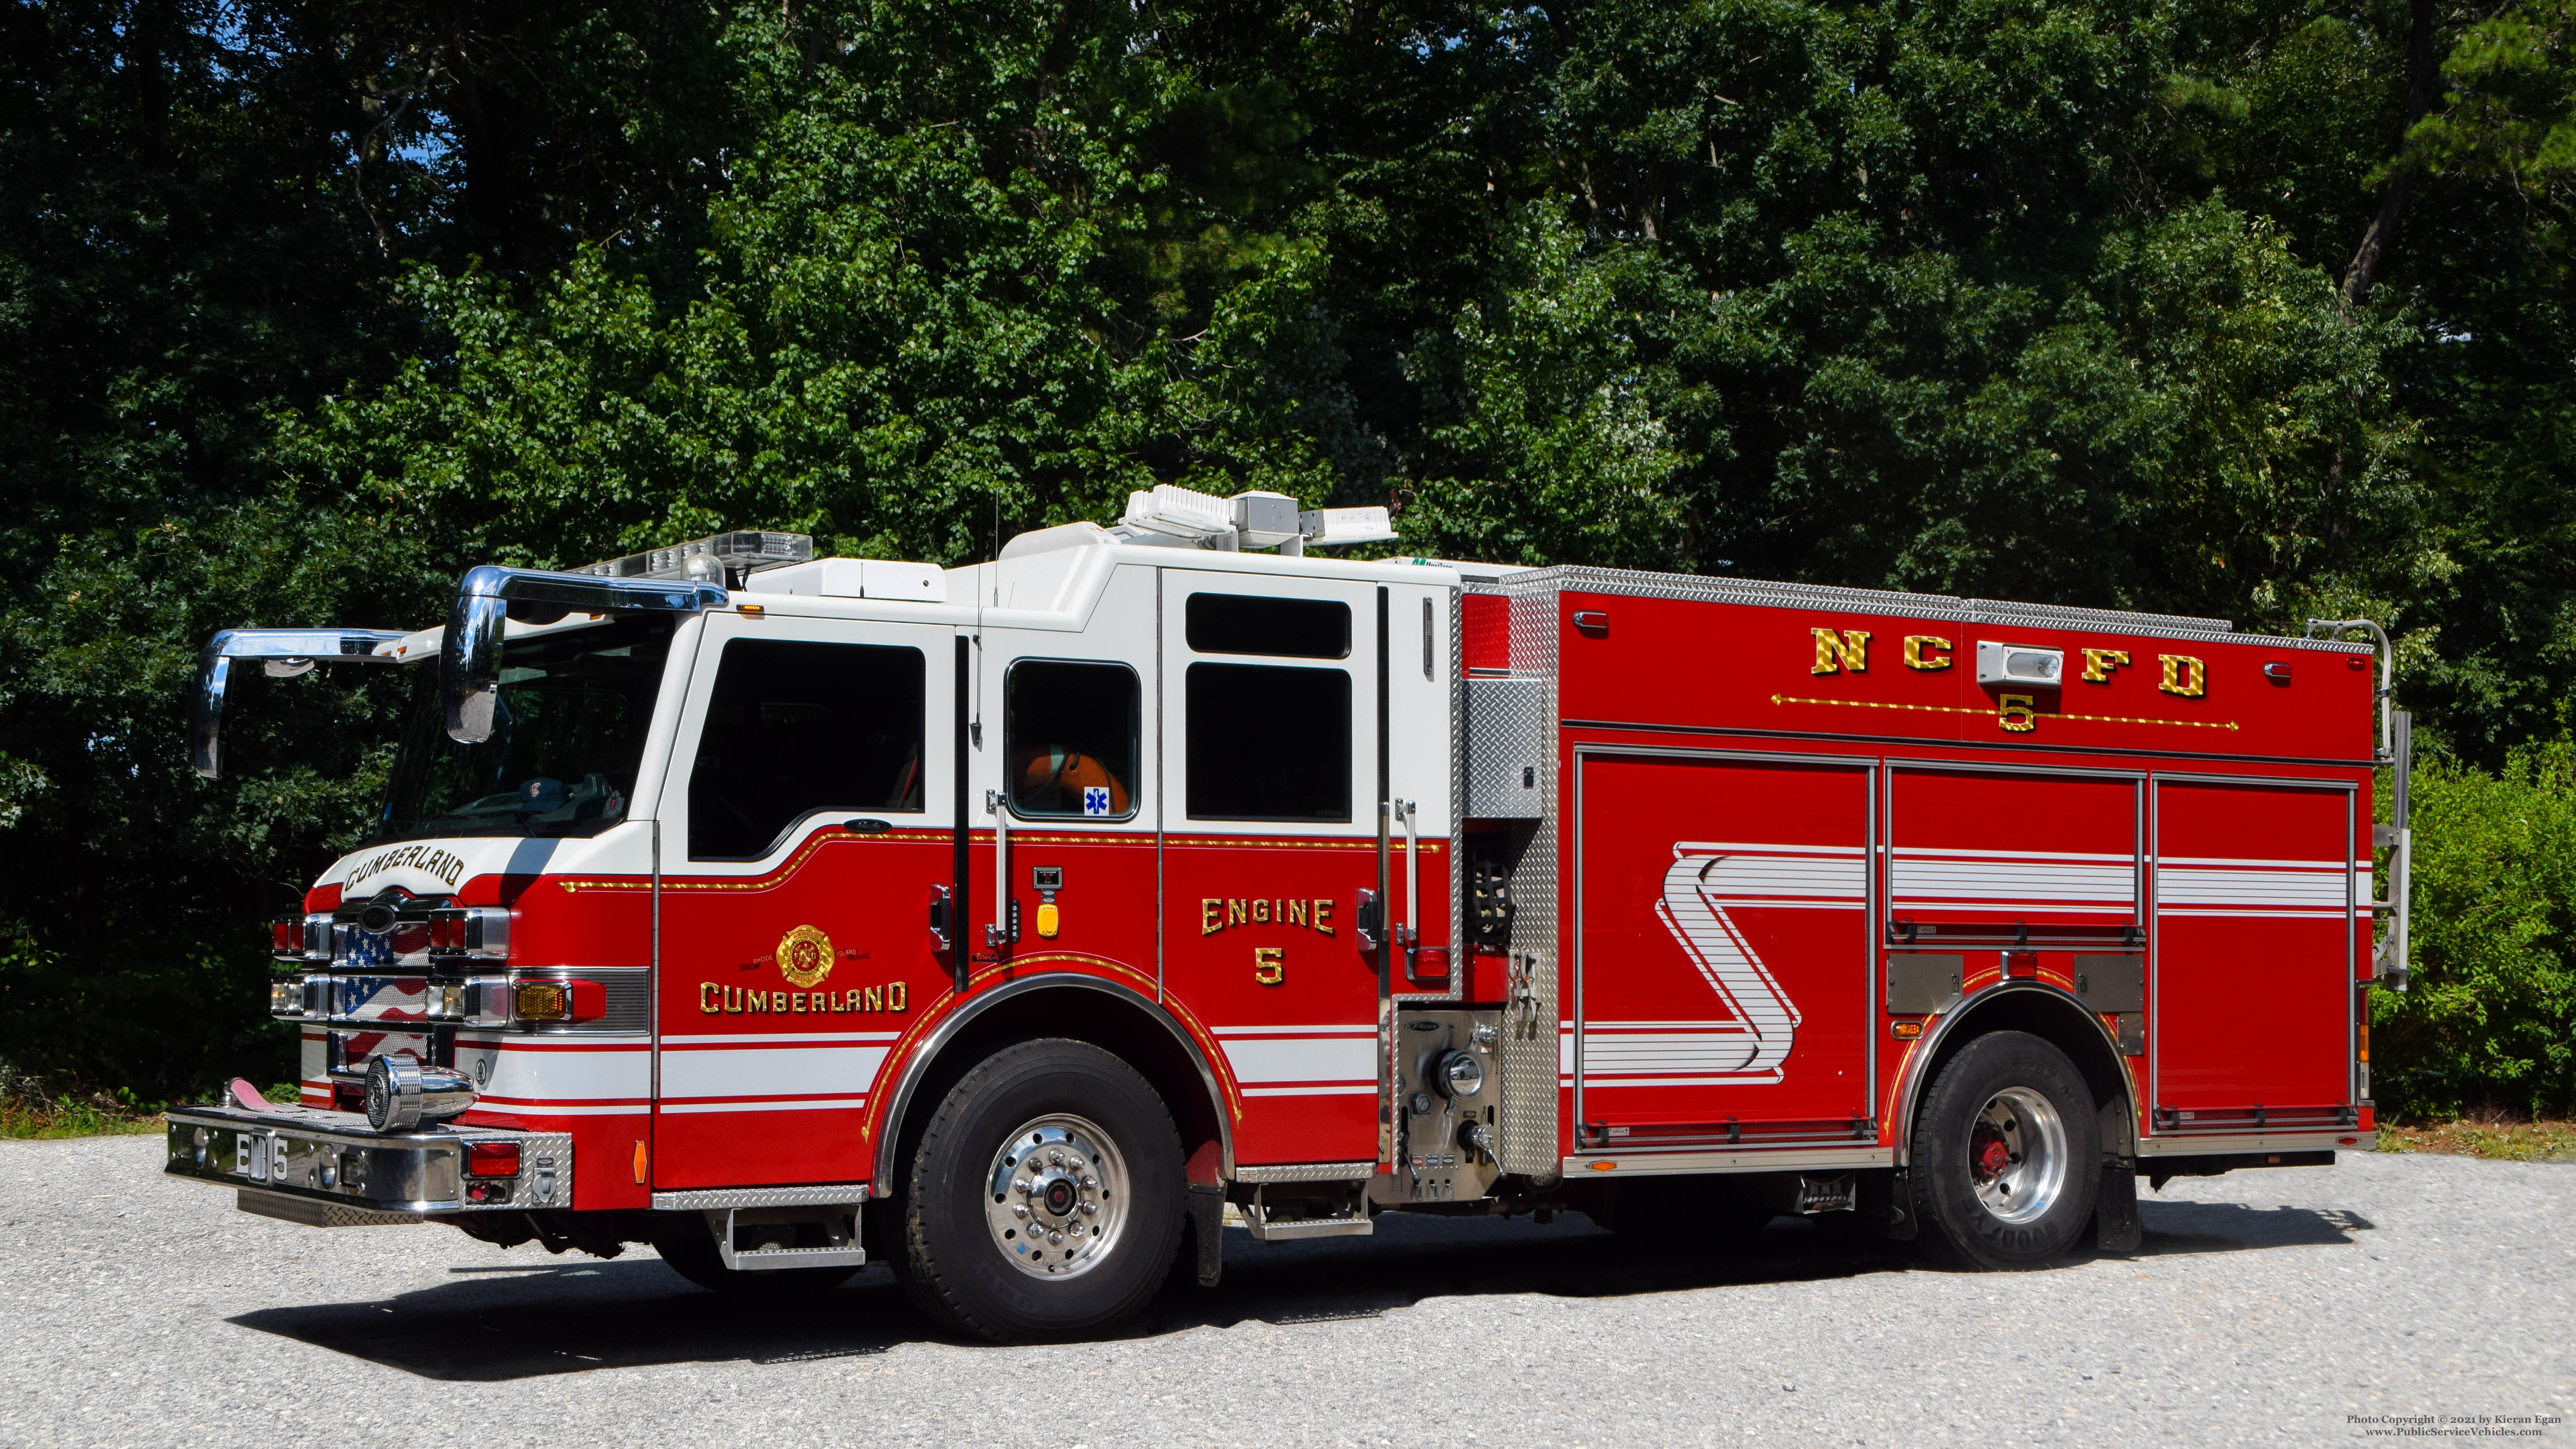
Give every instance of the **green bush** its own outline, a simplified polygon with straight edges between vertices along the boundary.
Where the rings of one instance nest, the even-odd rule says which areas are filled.
[[[2564,733],[2556,740],[2514,750],[2500,776],[2441,760],[2419,766],[2414,780],[2411,990],[2374,993],[2374,1093],[2384,1113],[2411,1119],[2447,1117],[2480,1105],[2540,1115],[2564,1113],[2576,1104],[2576,738]]]

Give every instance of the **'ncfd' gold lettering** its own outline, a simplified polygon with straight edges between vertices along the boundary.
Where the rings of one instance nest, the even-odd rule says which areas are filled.
[[[1813,674],[1820,675],[1834,674],[1846,668],[1855,673],[1867,671],[1867,645],[1872,636],[1868,631],[1850,630],[1837,631],[1820,627],[1811,629],[1816,648]]]
[[[2206,694],[2205,666],[2200,657],[2160,654],[2161,674],[2159,689],[2164,692],[2185,697],[2200,697]]]

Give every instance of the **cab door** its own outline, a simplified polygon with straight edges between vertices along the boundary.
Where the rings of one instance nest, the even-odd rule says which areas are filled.
[[[951,729],[954,689],[953,630],[944,626],[723,613],[709,617],[684,708],[662,826],[661,932],[651,1184],[657,1189],[852,1182],[867,1176],[863,1116],[893,1041],[949,984],[948,970],[926,926],[930,888],[951,875]]]
[[[1406,967],[1401,949],[1372,950],[1362,927],[1374,917],[1380,942],[1409,927],[1427,944],[1447,943],[1450,858],[1446,589],[1214,570],[1162,571],[1161,706],[1170,786],[1163,794],[1166,977],[1171,992],[1213,1030],[1242,1103],[1234,1141],[1238,1164],[1384,1161],[1393,1147],[1381,1136],[1387,1007]],[[1391,800],[1413,805],[1409,818],[1386,812]],[[1420,620],[1420,669],[1412,657]]]

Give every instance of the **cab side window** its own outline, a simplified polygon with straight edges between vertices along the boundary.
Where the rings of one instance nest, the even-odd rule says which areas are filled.
[[[797,822],[820,811],[918,812],[923,809],[924,660],[914,648],[812,642],[733,639],[724,647],[691,775],[689,794],[689,855],[696,860],[755,859],[770,853]]]
[[[1124,818],[1135,814],[1141,691],[1137,674],[1125,665],[1074,661],[1020,660],[1011,665],[1005,680],[1007,761],[1012,812],[1023,817]]]
[[[1339,600],[1288,598],[1199,592],[1190,594],[1185,602],[1184,633],[1189,648],[1196,653],[1343,659],[1350,656],[1351,609]]]
[[[1194,662],[1188,666],[1185,683],[1187,720],[1186,775],[1187,815],[1194,819],[1295,822],[1347,821],[1351,819],[1351,676],[1341,669]]]

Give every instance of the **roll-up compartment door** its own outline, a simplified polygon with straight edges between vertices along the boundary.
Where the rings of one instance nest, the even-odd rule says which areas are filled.
[[[1578,950],[1579,1032],[1574,1047],[1579,1145],[1599,1147],[1865,1139],[1870,1134],[1871,1004],[1867,863],[1871,767],[1672,754],[1586,754],[1579,765]]]
[[[2335,1120],[2349,1101],[2354,924],[2353,793],[2347,789],[2159,781],[2154,795],[2156,943],[2150,984],[2154,1074],[2153,1105],[2167,1115],[2159,1130],[2237,1128],[2267,1126]]]
[[[2132,951],[2142,946],[2139,904],[2139,782],[2131,777],[1898,768],[1892,773],[1887,892],[1888,939],[1898,946],[2076,947]]]

